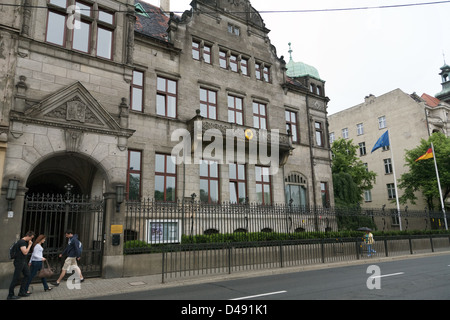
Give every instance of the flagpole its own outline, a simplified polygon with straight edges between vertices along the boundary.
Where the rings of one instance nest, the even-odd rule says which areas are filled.
[[[441,205],[444,216],[445,227],[447,231],[448,229],[448,227],[446,215],[444,203],[442,193],[439,174],[436,160],[436,156],[433,143],[431,143],[434,161],[437,179],[440,197]]]
[[[391,153],[392,163],[393,172],[394,176],[394,183],[395,189],[396,199],[398,214],[400,231],[402,231],[402,225],[399,200],[397,185],[397,181],[395,167],[393,151],[391,138],[389,137]]]

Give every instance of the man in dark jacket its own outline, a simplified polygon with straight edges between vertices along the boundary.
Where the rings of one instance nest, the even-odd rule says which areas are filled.
[[[65,234],[66,238],[68,238],[68,246],[64,250],[59,256],[60,258],[64,255],[68,256],[67,257],[63,266],[62,271],[57,281],[52,284],[58,286],[68,270],[75,270],[76,273],[80,282],[84,281],[81,271],[77,264],[77,260],[79,260],[81,255],[80,245],[80,241],[78,239],[78,234],[73,234],[73,230],[67,230]]]
[[[28,267],[26,258],[32,245],[32,240],[35,235],[33,231],[28,231],[25,236],[18,241],[16,245],[17,249],[14,258],[14,271],[13,278],[10,285],[9,289],[9,293],[7,297],[8,300],[12,299],[16,299],[30,295],[26,291],[26,285],[30,276],[30,272]],[[20,277],[21,273],[22,273],[24,277],[21,284],[18,296],[14,296],[14,289],[16,284]]]

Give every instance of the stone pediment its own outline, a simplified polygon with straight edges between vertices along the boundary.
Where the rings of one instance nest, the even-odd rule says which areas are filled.
[[[132,132],[128,129],[122,128],[116,120],[90,93],[80,82],[77,82],[52,94],[39,103],[28,108],[23,114],[17,113],[13,114],[11,119],[25,122],[29,122],[39,124],[46,126],[61,127],[84,131],[91,131],[118,136],[131,136]]]

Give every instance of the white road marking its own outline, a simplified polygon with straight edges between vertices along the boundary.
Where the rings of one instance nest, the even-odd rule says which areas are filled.
[[[277,291],[279,292],[274,292],[261,294],[257,295],[250,296],[237,298],[233,299],[229,299],[232,300],[242,300],[254,298],[265,296],[272,295],[274,295],[288,292],[286,291]]]
[[[369,278],[377,278],[388,277],[392,276],[401,275],[405,273],[403,272],[398,272],[400,273],[388,274],[386,275],[372,276]]]

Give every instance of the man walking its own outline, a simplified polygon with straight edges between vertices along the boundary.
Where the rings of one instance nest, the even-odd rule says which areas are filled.
[[[70,269],[70,271],[74,269],[81,283],[84,279],[81,273],[81,269],[78,267],[77,262],[80,258],[81,254],[80,247],[80,242],[77,234],[73,234],[73,230],[67,230],[65,234],[66,238],[68,238],[68,245],[65,249],[59,256],[60,258],[64,255],[68,255],[62,268],[62,272],[56,282],[53,283],[53,285],[58,286],[68,270]]]
[[[28,231],[24,237],[19,240],[16,244],[16,249],[14,257],[14,271],[13,278],[10,285],[9,289],[9,293],[7,297],[8,300],[14,299],[18,299],[21,297],[29,296],[26,290],[28,280],[30,276],[30,272],[27,264],[26,257],[28,254],[32,245],[32,240],[36,234],[32,231]],[[21,274],[25,277],[22,279],[20,288],[18,296],[14,296],[14,289],[16,284],[19,279]]]

